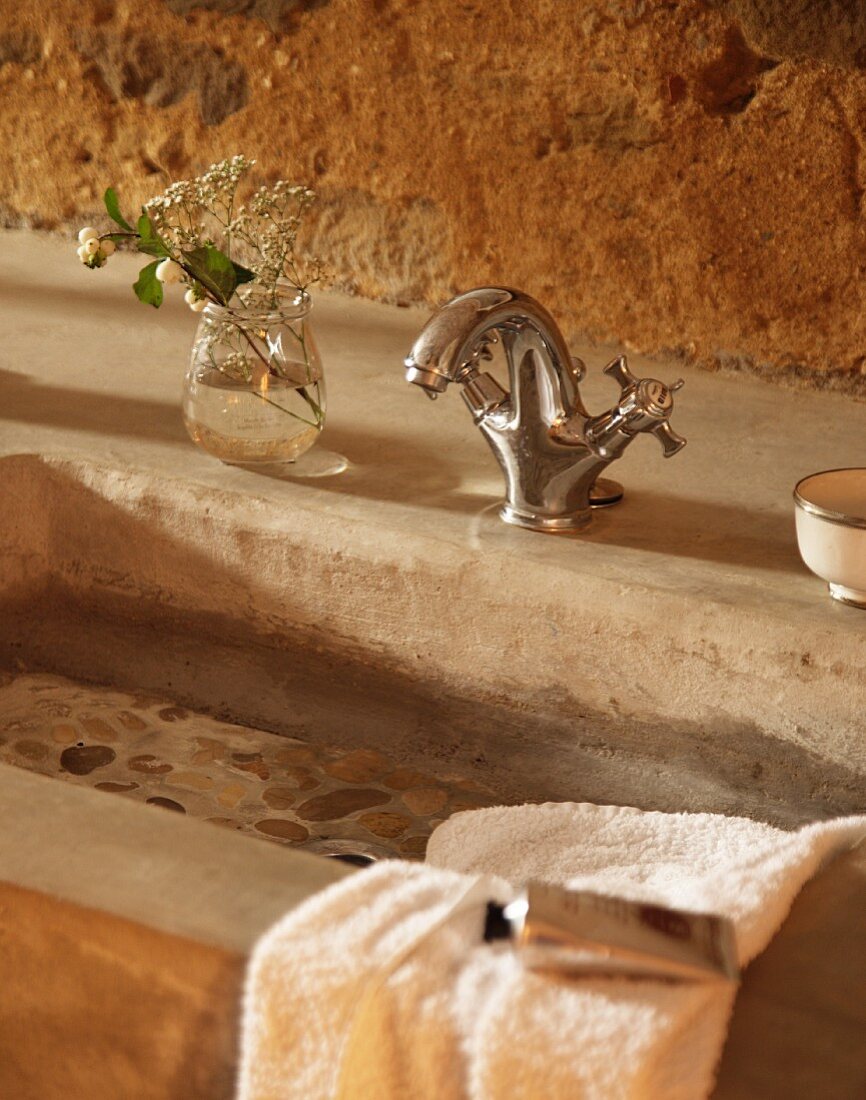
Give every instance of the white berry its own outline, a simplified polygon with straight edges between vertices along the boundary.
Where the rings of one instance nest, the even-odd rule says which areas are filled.
[[[201,312],[205,307],[207,303],[205,299],[199,299],[189,303],[190,309],[195,312]]]
[[[98,231],[96,228],[87,226],[81,229],[78,235],[78,239],[81,245],[85,244],[87,240],[98,237]]]
[[[100,242],[100,248],[103,254],[106,258],[113,254],[116,246],[113,241],[109,239],[106,239]]]
[[[82,246],[83,248],[89,256],[94,254],[100,250],[100,243],[98,239],[94,237],[85,240]]]
[[[157,267],[155,273],[158,280],[167,285],[174,284],[180,280],[183,274],[183,269],[174,261],[167,258],[162,261]]]
[[[77,250],[77,254],[80,260],[85,264],[88,260],[90,255],[87,251],[85,245],[80,245]]]
[[[187,304],[192,305],[198,300],[197,296],[193,288],[189,288],[184,295],[184,299]]]

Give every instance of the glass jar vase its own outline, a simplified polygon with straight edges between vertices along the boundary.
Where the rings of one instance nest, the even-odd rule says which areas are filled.
[[[263,300],[250,293],[242,304],[225,307],[210,302],[202,312],[194,341],[183,396],[183,419],[190,437],[205,451],[228,464],[263,465],[292,462],[314,445],[325,422],[326,398],[322,368],[309,321],[311,302],[309,295],[293,287],[280,290],[275,299]]]

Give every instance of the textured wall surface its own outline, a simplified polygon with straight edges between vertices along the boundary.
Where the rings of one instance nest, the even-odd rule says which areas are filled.
[[[63,229],[92,219],[106,184],[115,183],[130,206],[162,187],[164,173],[181,177],[237,150],[258,158],[266,174],[292,177],[317,187],[321,201],[311,245],[326,260],[339,287],[387,300],[435,302],[458,289],[489,281],[512,283],[540,296],[570,333],[626,342],[647,352],[678,349],[703,364],[740,366],[813,384],[866,391],[864,189],[866,185],[866,8],[840,0],[605,0],[473,0],[154,0],[149,5],[121,0],[0,0],[0,136],[0,218],[7,224]]]

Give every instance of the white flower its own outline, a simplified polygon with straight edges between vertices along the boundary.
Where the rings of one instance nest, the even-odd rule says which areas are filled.
[[[100,250],[106,258],[112,255],[115,250],[115,244],[111,239],[107,239],[100,242]]]
[[[98,236],[98,229],[89,226],[81,229],[78,235],[79,243],[83,245],[90,239],[97,238]]]
[[[183,275],[183,269],[174,261],[167,258],[162,261],[157,267],[155,273],[158,280],[167,285],[178,283]]]
[[[97,237],[92,237],[83,242],[82,247],[89,257],[97,253],[100,249],[100,243]]]

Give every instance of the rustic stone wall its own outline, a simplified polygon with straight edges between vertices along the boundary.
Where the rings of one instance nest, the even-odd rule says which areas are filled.
[[[315,0],[36,0],[5,2],[0,32],[0,215],[5,223],[63,230],[93,219],[107,183],[136,203],[161,188],[164,172],[183,177],[236,150],[258,158],[265,174],[291,176],[315,186],[322,197],[312,242],[344,289],[388,300],[434,302],[457,290],[488,281],[512,283],[540,296],[569,331],[653,351],[678,349],[706,365],[730,365],[855,391],[866,388],[864,203],[866,111],[866,8],[841,0]]]

